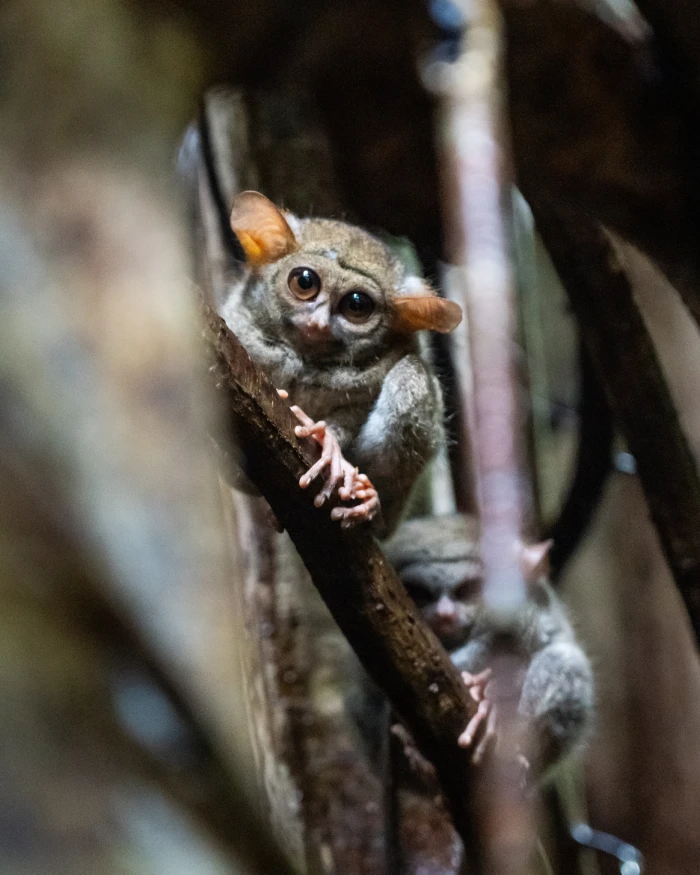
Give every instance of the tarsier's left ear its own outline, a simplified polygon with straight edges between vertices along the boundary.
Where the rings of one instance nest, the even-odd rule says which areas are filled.
[[[460,306],[454,302],[443,299],[434,294],[428,285],[421,283],[421,291],[414,294],[396,296],[393,300],[393,329],[400,333],[410,333],[420,330],[430,330],[442,333],[449,333],[457,327],[462,320],[462,311]]]
[[[238,238],[249,262],[254,267],[276,261],[297,248],[296,238],[283,214],[267,197],[256,191],[245,191],[238,194],[234,200],[230,220],[231,227]]]
[[[519,560],[521,572],[526,581],[530,583],[534,583],[542,577],[549,575],[550,569],[549,553],[554,542],[550,538],[549,540],[533,544],[522,544]]]

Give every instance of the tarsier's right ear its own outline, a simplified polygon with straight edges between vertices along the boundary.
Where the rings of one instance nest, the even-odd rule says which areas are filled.
[[[234,198],[230,220],[231,227],[238,238],[249,262],[254,267],[274,262],[296,249],[298,244],[293,232],[283,214],[267,197],[256,191],[243,191]]]
[[[448,334],[461,323],[462,313],[460,306],[454,302],[438,297],[429,285],[423,280],[417,277],[410,277],[405,281],[403,290],[405,294],[398,295],[393,298],[393,328],[400,333],[410,333],[421,330],[430,330]]]
[[[549,553],[554,542],[550,539],[544,542],[525,544],[521,544],[519,550],[520,550],[519,561],[521,571],[527,583],[533,583],[542,577],[549,575],[550,569]]]

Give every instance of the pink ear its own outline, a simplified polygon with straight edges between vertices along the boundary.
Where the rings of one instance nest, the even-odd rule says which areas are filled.
[[[406,296],[398,296],[393,299],[393,328],[400,333],[410,333],[420,330],[431,330],[443,333],[449,333],[460,324],[462,317],[462,311],[458,304],[433,295],[410,295]]]
[[[527,582],[533,583],[540,578],[549,574],[550,569],[549,556],[549,552],[554,542],[550,539],[546,541],[533,544],[522,545],[519,559],[521,572]]]
[[[297,242],[289,225],[281,212],[268,198],[256,191],[245,191],[238,194],[234,200],[230,220],[231,227],[236,234],[246,254],[247,259],[251,265],[256,266],[273,262],[297,248]]]

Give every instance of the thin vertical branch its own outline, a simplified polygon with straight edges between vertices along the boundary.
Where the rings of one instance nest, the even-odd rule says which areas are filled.
[[[516,609],[525,599],[525,587],[517,569],[512,547],[521,534],[531,503],[531,493],[524,474],[524,454],[519,433],[520,417],[517,407],[515,334],[516,319],[506,203],[510,203],[510,185],[499,141],[504,128],[500,103],[500,23],[494,6],[480,2],[478,19],[470,22],[460,59],[445,74],[446,88],[444,132],[446,136],[445,162],[450,183],[458,190],[453,221],[459,230],[453,242],[453,260],[465,266],[465,305],[470,329],[473,396],[474,459],[482,524],[483,556],[486,571],[485,598],[494,609]]]
[[[509,630],[526,597],[526,587],[518,565],[516,548],[531,513],[532,495],[525,472],[524,421],[518,408],[516,311],[509,239],[511,188],[504,146],[506,127],[504,119],[501,22],[497,6],[490,0],[469,4],[471,16],[458,61],[443,72],[444,162],[454,199],[452,259],[464,266],[464,305],[468,316],[471,342],[472,402],[472,445],[481,519],[485,604],[502,623],[503,634],[492,663],[497,688],[509,691],[505,702],[499,702],[499,749],[480,770],[477,785],[479,829],[486,851],[486,871],[494,873],[525,873],[534,847],[532,806],[521,791],[516,758],[518,673],[520,666]]]

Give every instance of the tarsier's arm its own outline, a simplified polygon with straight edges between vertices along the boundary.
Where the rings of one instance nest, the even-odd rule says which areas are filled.
[[[376,402],[348,453],[353,463],[370,478],[379,495],[382,512],[377,528],[377,535],[388,536],[398,523],[410,492],[425,464],[434,454],[444,436],[442,399],[437,381],[417,354],[410,354],[401,359],[388,373]]]
[[[589,660],[579,646],[573,641],[560,641],[549,645],[536,654],[527,671],[521,695],[519,711],[526,720],[532,734],[533,756],[535,760],[531,764],[536,775],[541,774],[585,738],[591,727],[594,704],[594,681]]]

